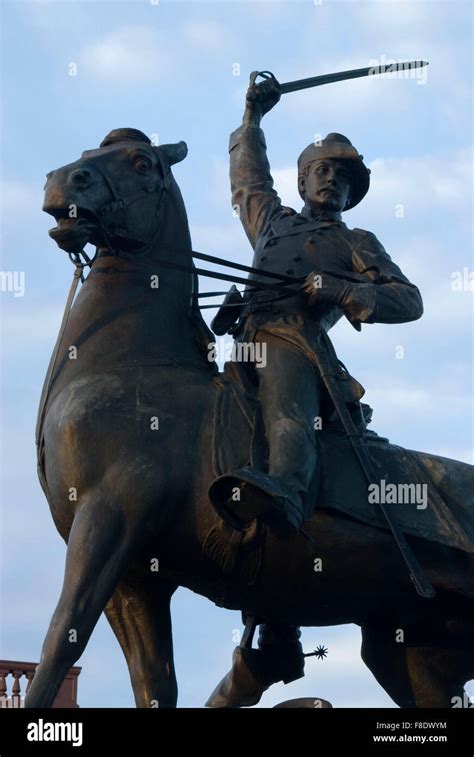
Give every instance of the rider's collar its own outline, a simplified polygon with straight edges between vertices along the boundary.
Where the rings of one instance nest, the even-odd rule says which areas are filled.
[[[345,225],[341,218],[341,214],[330,211],[323,211],[317,214],[313,213],[309,207],[305,205],[298,215],[302,217],[306,223],[315,223],[323,225],[336,225],[344,227]]]

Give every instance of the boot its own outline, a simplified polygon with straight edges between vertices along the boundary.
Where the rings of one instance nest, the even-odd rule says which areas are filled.
[[[281,681],[286,684],[303,677],[304,673],[304,657],[300,643],[285,650],[275,648],[267,650],[236,647],[233,653],[232,668],[221,681],[211,695],[206,703],[206,707],[223,708],[230,708],[249,707],[257,704],[266,690],[274,683]]]
[[[260,516],[276,516],[279,521],[284,523],[294,532],[298,531],[304,519],[304,509],[303,502],[293,494],[283,489],[278,482],[273,480],[264,472],[251,467],[247,467],[229,474],[221,475],[212,482],[209,488],[209,498],[220,517],[231,527],[240,531],[247,527],[252,520]],[[236,499],[236,490],[240,492]]]

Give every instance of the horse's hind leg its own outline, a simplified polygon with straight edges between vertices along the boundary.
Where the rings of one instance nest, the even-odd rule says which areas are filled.
[[[415,707],[452,708],[455,702],[463,701],[464,683],[474,676],[474,660],[473,653],[467,649],[445,648],[424,646],[420,647],[407,647],[403,643],[377,641],[377,632],[363,628],[362,658],[380,684],[397,705],[404,708]]]
[[[81,655],[99,618],[125,569],[136,539],[136,532],[131,529],[124,516],[122,508],[107,497],[95,492],[89,495],[75,514],[68,541],[63,588],[43,645],[40,662],[25,700],[25,707],[50,707],[68,671]]]
[[[171,597],[177,587],[158,578],[137,578],[127,575],[120,583],[106,607],[106,616],[121,646],[126,658],[137,707],[176,707],[177,699],[177,685],[174,667],[170,604]]]

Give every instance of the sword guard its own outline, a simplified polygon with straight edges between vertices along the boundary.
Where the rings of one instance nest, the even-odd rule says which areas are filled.
[[[258,85],[257,78],[260,77],[264,80],[272,80],[278,84],[278,82],[276,78],[272,72],[266,70],[264,71],[252,71],[250,75],[250,86]]]
[[[264,79],[273,79],[277,80],[273,73],[267,70],[264,71],[253,71],[250,75],[250,79],[252,84],[255,84],[256,80],[257,77],[260,76]]]

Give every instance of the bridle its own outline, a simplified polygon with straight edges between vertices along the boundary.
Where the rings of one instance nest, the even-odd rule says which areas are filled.
[[[138,201],[154,193],[158,193],[155,215],[156,227],[154,234],[149,240],[142,240],[134,238],[133,240],[142,244],[142,253],[155,242],[160,229],[159,218],[164,205],[163,201],[164,193],[169,190],[172,180],[170,169],[163,161],[161,155],[157,153],[161,168],[162,177],[153,180],[146,186],[127,198],[122,195],[111,178],[99,165],[95,164],[94,169],[102,178],[110,193],[112,200],[102,206],[97,215],[97,226],[102,234],[111,255],[118,257],[121,251],[112,245],[111,238],[121,235],[124,229],[120,227],[120,222],[113,216],[119,213],[123,213],[126,209]],[[67,254],[75,266],[81,266],[80,279],[84,281],[83,271],[85,267],[91,267],[98,255],[98,247],[92,259],[83,250]],[[134,251],[134,257],[141,252]],[[84,262],[80,259],[82,255]]]

